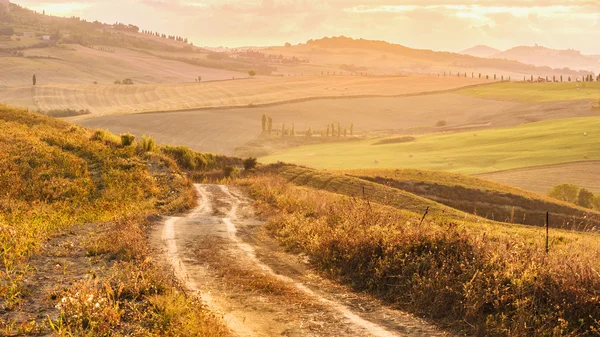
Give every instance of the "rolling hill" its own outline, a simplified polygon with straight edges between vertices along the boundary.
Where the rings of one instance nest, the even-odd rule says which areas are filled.
[[[483,45],[479,45],[462,51],[459,53],[462,54],[469,55],[477,57],[486,58],[492,57],[497,54],[501,52],[500,50],[487,46]]]

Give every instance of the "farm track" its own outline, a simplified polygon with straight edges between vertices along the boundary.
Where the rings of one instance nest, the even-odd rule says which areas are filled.
[[[441,336],[447,335],[424,322],[409,315],[386,307],[377,301],[366,296],[350,292],[346,289],[316,275],[299,256],[290,255],[280,250],[277,244],[263,231],[261,222],[254,219],[248,199],[238,190],[221,185],[195,185],[199,195],[199,206],[187,216],[168,218],[153,234],[153,244],[164,251],[164,259],[187,290],[198,296],[212,309],[222,314],[225,322],[234,333],[240,336]]]

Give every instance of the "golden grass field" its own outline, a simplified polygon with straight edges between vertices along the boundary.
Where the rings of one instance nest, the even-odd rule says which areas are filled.
[[[248,77],[247,73],[218,69],[207,68],[176,61],[166,60],[148,53],[128,49],[109,46],[95,46],[91,48],[78,45],[65,45],[61,47],[56,47],[29,49],[23,51],[25,57],[0,57],[0,68],[2,72],[0,79],[0,86],[27,86],[31,84],[31,79],[34,73],[38,80],[38,85],[60,84],[92,84],[96,82],[100,84],[113,84],[115,80],[130,78],[136,83],[170,83],[193,82],[201,75],[203,81],[221,80]],[[114,50],[114,53],[100,50],[101,47],[107,50]]]
[[[126,85],[104,84],[44,84],[43,78],[38,78],[38,85],[34,87],[30,85],[13,86],[3,89],[0,93],[0,101],[11,105],[38,110],[62,109],[67,108],[78,109],[88,109],[96,115],[123,114],[157,111],[167,111],[200,108],[225,107],[243,107],[328,97],[383,96],[411,95],[431,92],[451,90],[467,86],[490,83],[490,81],[473,79],[426,77],[421,76],[407,77],[316,76],[304,77],[272,77],[213,82],[166,84],[144,84]]]

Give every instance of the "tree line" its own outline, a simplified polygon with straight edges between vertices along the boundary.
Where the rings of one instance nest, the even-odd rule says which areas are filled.
[[[323,129],[316,132],[310,127],[303,132],[304,136],[310,137],[316,134],[319,134],[323,137],[341,137],[354,136],[354,126],[351,122],[349,126],[343,126],[339,123],[333,123],[327,124],[326,128]],[[262,129],[262,133],[271,135],[271,134],[275,133],[282,136],[298,136],[294,123],[291,124],[291,127],[286,127],[286,123],[282,123],[281,129],[273,129],[273,122],[272,118],[263,113],[261,123]]]
[[[172,35],[162,34],[160,33],[147,30],[142,30],[142,33],[148,35],[150,35],[163,38],[181,42],[188,43],[188,38]]]
[[[570,203],[575,204],[582,207],[590,209],[594,209],[600,211],[600,194],[595,195],[590,191],[584,188],[580,188],[578,185],[564,183],[556,186],[550,191],[548,192],[548,196],[560,200]]]

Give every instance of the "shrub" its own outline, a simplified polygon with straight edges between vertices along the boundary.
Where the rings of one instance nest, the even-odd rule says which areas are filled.
[[[257,165],[257,159],[255,158],[249,157],[251,158],[248,158],[243,161],[244,169],[246,170],[250,170],[256,167]]]
[[[584,188],[582,188],[579,192],[578,196],[577,205],[578,205],[585,208],[593,208],[594,206],[595,197],[594,197],[593,193]]]
[[[115,146],[120,145],[121,141],[118,136],[115,135],[106,130],[96,130],[92,135],[90,139],[90,140],[103,142],[106,144],[114,145]]]
[[[156,143],[153,137],[145,135],[143,135],[139,144],[140,147],[143,151],[148,152],[154,152],[156,149]]]
[[[575,204],[577,202],[579,193],[579,187],[576,185],[570,184],[561,184],[554,187],[548,194],[550,197],[567,202]]]
[[[237,167],[231,166],[225,166],[223,172],[224,170],[225,177],[230,178],[234,178],[238,176],[239,174],[239,170]]]
[[[250,77],[252,77],[256,76],[256,71],[254,70],[250,70],[248,73]]]
[[[447,121],[443,120],[439,120],[438,122],[437,120],[436,126],[439,127],[443,127],[447,126]]]
[[[67,108],[68,109],[54,109],[43,112],[42,113],[48,116],[55,117],[67,117],[85,115],[91,114],[91,112],[87,109],[76,110]]]
[[[119,85],[123,83],[119,80],[115,80],[114,84],[115,84]]]
[[[124,79],[122,83],[126,85],[130,85],[134,84],[133,80],[129,78],[125,78],[127,79]]]
[[[131,134],[127,133],[126,134],[122,134],[120,135],[121,139],[121,145],[124,147],[132,146],[135,140],[135,136]]]

